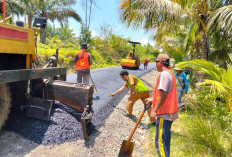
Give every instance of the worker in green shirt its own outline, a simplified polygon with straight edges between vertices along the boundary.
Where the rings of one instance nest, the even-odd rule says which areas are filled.
[[[143,103],[145,103],[145,99],[148,98],[149,98],[149,91],[148,89],[140,79],[133,75],[128,73],[128,71],[124,70],[123,69],[120,73],[121,78],[125,81],[125,83],[121,88],[111,95],[114,96],[121,92],[127,88],[129,88],[130,91],[129,94],[127,106],[127,116],[132,116],[133,106],[136,101],[140,99],[141,99]],[[151,112],[151,111],[150,107],[147,111],[148,115],[149,117]]]

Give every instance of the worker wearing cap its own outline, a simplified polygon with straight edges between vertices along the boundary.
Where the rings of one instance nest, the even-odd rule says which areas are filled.
[[[77,77],[77,83],[82,83],[89,84],[90,70],[90,66],[92,63],[92,59],[90,54],[87,50],[87,48],[88,48],[86,43],[82,43],[84,44],[81,44],[81,51],[76,54],[73,60],[76,65]]]
[[[127,88],[131,89],[130,90],[127,105],[127,116],[131,117],[132,116],[133,106],[136,101],[140,99],[145,103],[145,99],[148,98],[149,98],[149,91],[148,89],[140,79],[133,75],[128,73],[128,71],[124,70],[123,69],[120,73],[121,78],[125,81],[125,83],[119,90],[112,94],[110,95],[114,96],[121,92]],[[147,111],[148,115],[150,116],[151,109],[149,108]]]
[[[170,61],[169,56],[165,54],[160,54],[155,61],[156,63],[156,67],[158,72],[161,72],[156,83],[154,90],[153,97],[151,98],[146,99],[147,104],[148,104],[152,103],[153,105],[150,117],[151,121],[155,119],[157,116],[156,125],[156,134],[155,143],[157,152],[160,157],[169,157],[170,155],[171,132],[171,126],[174,120],[178,119],[178,105],[177,101],[176,82],[175,76],[173,72],[169,69]]]
[[[181,99],[183,95],[183,94],[187,94],[189,87],[189,82],[185,73],[181,71],[183,71],[183,70],[179,68],[174,68],[175,72],[174,72],[176,79],[177,94],[178,104],[179,106],[181,103]]]

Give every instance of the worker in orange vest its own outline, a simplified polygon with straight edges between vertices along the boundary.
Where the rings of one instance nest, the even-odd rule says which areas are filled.
[[[169,157],[170,155],[171,130],[171,126],[174,120],[178,119],[178,103],[177,98],[176,81],[174,73],[169,69],[170,61],[169,56],[165,54],[160,54],[155,61],[156,62],[157,72],[161,72],[159,77],[158,78],[155,88],[154,87],[153,97],[151,98],[146,99],[147,104],[151,104],[152,103],[153,105],[150,117],[151,121],[153,121],[157,116],[156,125],[156,134],[155,143],[157,152],[160,157],[162,156]]]
[[[90,54],[87,50],[87,48],[88,48],[86,43],[82,43],[84,44],[81,44],[81,51],[76,54],[73,60],[76,65],[77,77],[77,83],[82,83],[89,84],[90,70],[90,66],[92,63],[92,58]]]
[[[149,59],[145,59],[144,62],[144,70],[147,70],[148,64],[150,60]]]

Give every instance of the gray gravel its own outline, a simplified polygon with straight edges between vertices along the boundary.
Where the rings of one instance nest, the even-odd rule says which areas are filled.
[[[63,105],[58,102],[56,102],[53,107],[52,112],[51,121],[49,122],[34,119],[30,118],[26,118],[25,115],[20,114],[16,112],[12,112],[9,119],[6,124],[4,128],[5,131],[12,131],[29,140],[34,142],[38,144],[50,145],[59,144],[69,141],[74,141],[79,139],[83,139],[80,123],[70,114],[66,110],[64,105]],[[111,68],[107,68],[96,70],[91,71],[91,75],[98,91],[98,95],[95,91],[94,96],[93,104],[94,116],[92,122],[94,126],[98,129],[105,124],[105,122],[108,117],[114,109],[115,105],[117,105],[127,92],[127,90],[116,97],[112,98],[107,95],[114,92],[121,87],[125,82],[120,78],[119,74],[122,69],[119,67],[113,67]],[[155,63],[150,63],[146,72],[141,69],[135,70],[127,70],[131,73],[139,77],[143,75],[148,72],[155,67]],[[71,74],[67,76],[67,82],[76,82],[76,74]],[[122,113],[126,112],[122,110]]]

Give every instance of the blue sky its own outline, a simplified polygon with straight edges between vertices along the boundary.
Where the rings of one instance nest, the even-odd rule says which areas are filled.
[[[108,25],[113,29],[113,34],[119,35],[125,38],[129,37],[132,41],[137,41],[143,43],[141,44],[146,44],[149,42],[153,46],[155,42],[153,38],[152,40],[152,34],[155,33],[151,31],[147,32],[143,29],[135,30],[132,28],[127,28],[119,19],[119,6],[120,0],[95,0],[95,4],[92,9],[92,14],[90,28],[91,33],[92,31],[92,36],[99,36],[101,26]],[[83,0],[77,0],[76,5],[73,7],[81,17],[84,21],[85,13],[84,8],[82,8],[82,4],[81,6]],[[80,24],[72,19],[70,19],[70,28],[72,28],[78,37],[80,30]]]

